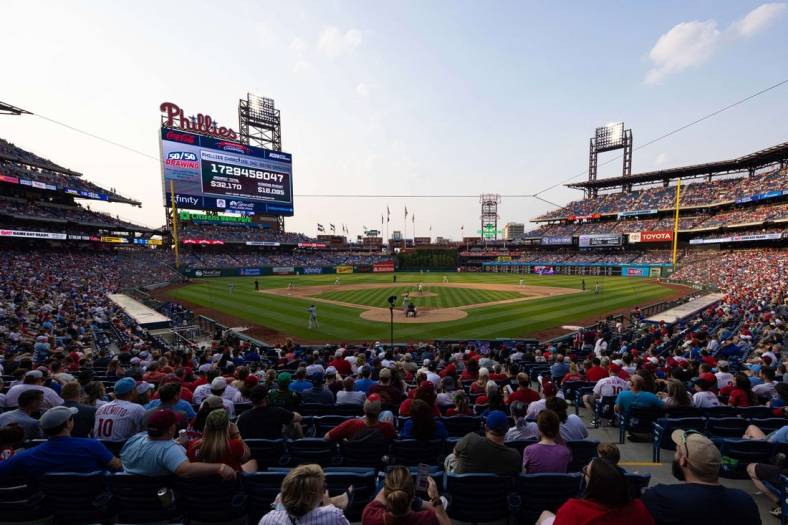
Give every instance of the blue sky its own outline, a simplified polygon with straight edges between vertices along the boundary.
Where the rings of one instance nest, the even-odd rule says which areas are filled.
[[[0,99],[156,156],[160,102],[174,101],[190,113],[203,112],[237,128],[236,100],[249,91],[275,99],[282,112],[284,149],[294,155],[295,194],[371,193],[378,194],[478,194],[484,192],[530,194],[587,169],[588,141],[595,127],[621,119],[633,130],[635,146],[788,77],[788,12],[784,4],[740,1],[604,2],[169,2],[39,2],[26,0],[0,3],[0,17],[5,21],[0,44],[5,51]],[[163,223],[159,163],[32,117],[0,117],[0,136],[143,202],[141,210],[117,204],[105,208],[122,217],[155,227]],[[634,172],[732,157],[788,140],[788,88],[787,84],[748,103],[634,154]],[[287,229],[315,233],[315,223],[347,224],[354,236],[363,226],[376,227],[387,204],[392,210],[391,229],[401,229],[403,206],[415,213],[417,233],[458,237],[460,224],[468,233],[478,228],[478,199],[333,199],[296,197],[296,216],[287,220]],[[501,222],[523,222],[549,209],[548,204],[529,198],[504,198],[500,206]],[[561,205],[582,195],[561,186],[542,195]],[[619,174],[619,162],[600,170],[600,177]]]

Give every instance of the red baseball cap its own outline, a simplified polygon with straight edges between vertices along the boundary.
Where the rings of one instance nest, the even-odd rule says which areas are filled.
[[[609,370],[612,371],[617,374],[621,372],[621,366],[615,363],[611,363],[609,366]]]
[[[700,374],[699,379],[700,379],[707,382],[712,386],[716,384],[717,380],[715,375],[709,372],[705,372],[707,373]]]

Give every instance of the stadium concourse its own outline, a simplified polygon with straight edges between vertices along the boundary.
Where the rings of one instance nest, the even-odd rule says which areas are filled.
[[[785,249],[785,167],[743,177],[689,184],[683,196],[679,232],[680,267],[671,274],[669,238],[672,188],[655,188],[591,197],[537,219],[547,224],[507,245],[466,241],[452,246],[458,267],[468,271],[657,276],[722,294],[721,300],[674,323],[648,322],[637,307],[625,322],[605,322],[552,341],[425,341],[419,344],[300,345],[292,342],[274,347],[230,331],[197,325],[195,314],[177,303],[156,304],[146,293],[151,286],[179,282],[194,269],[241,273],[244,269],[365,267],[405,265],[408,251],[397,257],[331,236],[316,238],[211,215],[184,218],[181,242],[186,266],[176,271],[168,230],[144,228],[80,205],[74,198],[138,204],[43,158],[4,142],[0,143],[0,497],[0,522],[117,523],[183,522],[287,524],[504,522],[545,523],[775,523],[783,512],[788,443],[786,345],[788,253]],[[119,291],[151,304],[173,322],[170,331],[148,330],[106,296]],[[614,243],[595,248],[594,234]]]

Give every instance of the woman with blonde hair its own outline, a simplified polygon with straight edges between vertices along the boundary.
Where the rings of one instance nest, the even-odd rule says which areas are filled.
[[[188,445],[187,455],[191,462],[216,463],[222,463],[231,467],[236,471],[257,472],[257,461],[251,458],[250,450],[241,437],[236,425],[230,422],[227,413],[223,408],[209,413],[207,417],[201,438],[190,441]]]
[[[687,390],[682,382],[675,378],[667,381],[667,392],[663,400],[665,408],[669,408],[692,407],[692,400]]]
[[[445,510],[446,500],[440,496],[436,483],[431,477],[427,477],[427,495],[430,501],[421,501],[418,511],[412,510],[414,500],[416,496],[414,480],[405,466],[395,466],[387,473],[382,490],[377,495],[365,508],[362,515],[362,525],[450,525],[451,521]]]
[[[275,500],[275,510],[270,511],[260,520],[259,525],[298,525],[302,524],[339,525],[350,525],[345,517],[342,509],[347,505],[348,501],[346,494],[333,498],[329,498],[324,473],[321,467],[317,465],[301,465],[291,470],[283,480],[280,493]]]

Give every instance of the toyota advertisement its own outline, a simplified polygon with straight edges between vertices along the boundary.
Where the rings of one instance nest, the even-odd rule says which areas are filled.
[[[258,214],[293,216],[292,173],[292,158],[290,154],[246,145],[226,140],[189,133],[164,126],[161,130],[161,157],[165,206],[171,206],[170,183],[174,183],[175,203],[178,208],[225,211],[248,214]]]
[[[673,231],[644,231],[642,232],[628,233],[628,243],[651,243],[668,242],[673,241]]]

